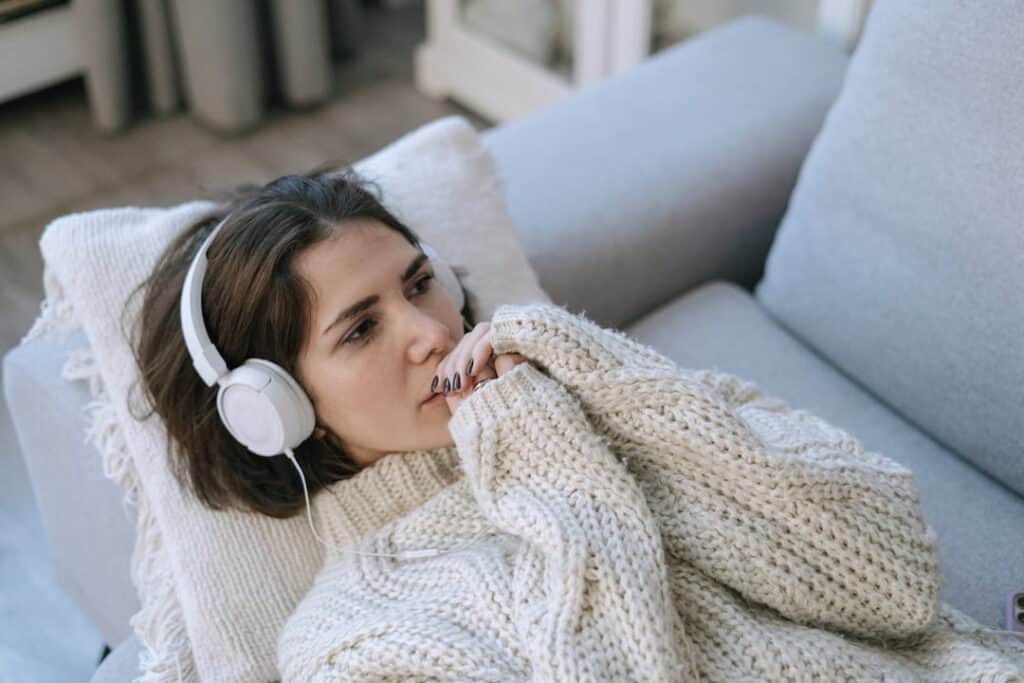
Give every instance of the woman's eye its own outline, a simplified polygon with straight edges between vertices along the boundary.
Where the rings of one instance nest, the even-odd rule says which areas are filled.
[[[377,321],[372,318],[368,318],[359,324],[341,343],[342,345],[351,343],[358,344],[366,344],[374,335],[373,331],[377,325]],[[416,286],[421,287],[420,294],[424,294],[431,289],[434,276],[433,274],[429,274],[417,281]]]
[[[417,286],[422,285],[424,293],[432,287],[432,283],[430,281],[434,279],[434,274],[429,274],[417,281]]]
[[[360,323],[346,339],[342,342],[343,344],[354,343],[366,343],[373,335],[369,332],[375,328],[377,323],[374,319],[370,318]]]

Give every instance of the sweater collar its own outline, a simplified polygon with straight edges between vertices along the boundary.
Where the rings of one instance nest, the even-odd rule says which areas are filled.
[[[388,453],[350,478],[332,483],[316,494],[311,503],[316,526],[329,544],[342,547],[354,544],[368,533],[404,515],[462,476],[457,451],[454,445],[440,448]]]

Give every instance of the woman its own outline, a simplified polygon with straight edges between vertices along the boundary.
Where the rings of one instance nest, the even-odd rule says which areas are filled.
[[[922,518],[911,473],[818,420],[791,421],[786,406],[729,374],[683,370],[650,348],[554,305],[500,306],[489,321],[477,323],[435,287],[412,233],[383,208],[354,174],[283,177],[238,199],[221,215],[185,232],[158,263],[144,304],[139,363],[154,407],[169,426],[181,478],[210,506],[233,504],[280,517],[298,513],[304,504],[302,481],[283,457],[257,459],[232,442],[217,420],[212,391],[192,372],[175,315],[184,271],[214,224],[227,217],[213,244],[202,306],[208,331],[230,368],[249,356],[271,359],[296,377],[313,402],[318,426],[294,456],[316,492],[313,505],[330,547],[316,580],[279,635],[277,661],[283,681],[344,680],[769,680],[970,679],[984,672],[1020,673],[1004,650],[985,647],[956,631],[938,603],[938,566],[933,536]],[[380,298],[348,318],[338,314],[370,295]],[[765,437],[782,426],[792,431],[786,444]]]
[[[417,236],[378,201],[371,184],[348,171],[281,177],[261,188],[245,187],[222,211],[184,230],[163,253],[145,287],[136,357],[149,401],[166,424],[171,437],[175,475],[207,505],[215,509],[231,506],[283,518],[300,511],[304,503],[301,481],[285,458],[255,458],[219,424],[214,392],[195,374],[185,348],[177,310],[184,276],[200,244],[220,221],[230,216],[210,250],[211,267],[203,288],[203,314],[209,334],[230,368],[251,357],[272,359],[298,379],[313,403],[318,423],[313,437],[295,451],[313,493],[374,463],[385,451],[404,451],[452,444],[444,422],[476,380],[496,377],[493,359],[485,359],[487,322],[476,325],[468,301],[460,312],[434,279],[432,265],[419,248]],[[355,301],[354,292],[379,293],[383,300],[354,318],[331,324],[340,310]],[[477,366],[467,373],[468,344],[452,353],[466,334],[477,348]],[[445,399],[420,405],[430,395]]]

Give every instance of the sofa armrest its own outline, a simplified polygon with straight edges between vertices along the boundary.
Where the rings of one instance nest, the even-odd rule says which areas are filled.
[[[79,331],[63,338],[58,335],[43,335],[13,348],[3,357],[3,381],[5,397],[54,559],[57,583],[91,620],[106,643],[119,643],[131,634],[129,619],[139,608],[138,596],[130,577],[130,557],[135,537],[134,509],[124,510],[122,490],[104,475],[101,454],[85,440],[86,417],[82,411],[91,397],[84,382],[69,382],[61,376],[69,351],[89,345],[85,334]]]
[[[141,644],[135,636],[131,636],[122,642],[106,656],[91,678],[91,683],[129,683],[135,680],[139,675],[139,658],[141,651]]]
[[[770,19],[747,16],[660,51],[636,67],[539,110],[484,132],[483,141],[496,160],[511,214],[543,287],[556,302],[587,311],[599,324],[621,326],[702,282],[718,278],[729,279],[749,289],[760,279],[767,253],[805,156],[842,84],[848,55],[830,43]]]

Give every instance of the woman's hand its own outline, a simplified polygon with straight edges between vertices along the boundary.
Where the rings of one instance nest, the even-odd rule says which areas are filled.
[[[440,363],[437,370],[438,384],[434,391],[444,392],[450,412],[454,413],[457,407],[469,394],[478,381],[502,376],[517,364],[527,361],[526,356],[516,353],[495,354],[491,345],[492,333],[490,322],[481,322],[463,336],[457,345]]]

